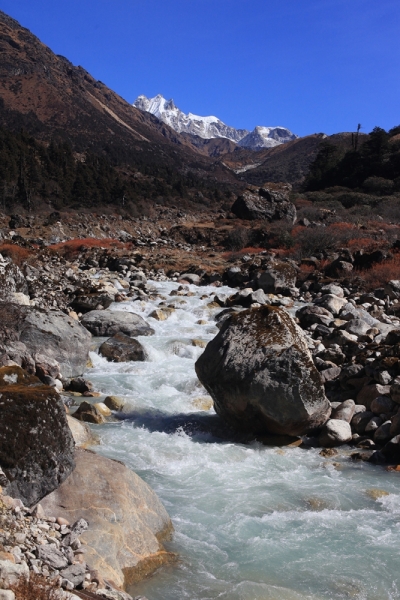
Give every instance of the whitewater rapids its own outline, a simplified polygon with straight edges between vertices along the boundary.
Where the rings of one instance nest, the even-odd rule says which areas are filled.
[[[153,600],[343,600],[396,600],[400,598],[400,474],[386,472],[383,468],[353,461],[349,458],[350,448],[344,447],[337,458],[321,458],[318,449],[281,448],[265,447],[258,443],[241,444],[219,436],[218,423],[209,398],[196,377],[194,363],[203,350],[201,343],[211,340],[217,333],[214,317],[218,310],[207,307],[217,289],[210,287],[187,286],[194,296],[169,296],[179,286],[171,282],[150,282],[158,296],[153,300],[111,305],[111,309],[136,312],[147,319],[156,332],[155,336],[138,338],[150,356],[147,362],[109,363],[95,352],[90,353],[94,367],[85,374],[103,394],[121,396],[131,406],[122,421],[94,427],[102,442],[95,451],[124,462],[152,486],[163,502],[173,521],[175,534],[167,549],[179,553],[178,564],[165,568],[130,590],[134,596],[142,594]],[[162,302],[175,304],[177,310],[165,321],[160,322],[148,316]],[[219,296],[233,292],[228,288],[218,288]]]

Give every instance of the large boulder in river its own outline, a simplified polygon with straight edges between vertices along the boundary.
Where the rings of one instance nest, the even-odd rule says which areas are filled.
[[[303,332],[283,309],[269,306],[263,306],[238,313],[225,321],[216,337],[210,342],[196,363],[196,370],[198,377],[213,398],[216,412],[237,429],[257,433],[267,432],[277,434],[301,435],[324,424],[329,417],[331,410],[320,375],[314,365]]]
[[[249,189],[239,196],[232,206],[231,210],[238,218],[246,220],[265,220],[269,221],[282,220],[293,224],[296,220],[296,209],[293,203],[289,202],[289,194],[291,190],[291,184],[267,183],[256,192]]]
[[[99,571],[105,579],[112,580],[119,586],[127,585],[144,577],[162,565],[172,561],[175,556],[165,551],[161,543],[172,531],[172,523],[164,507],[152,489],[137,475],[121,463],[82,449],[77,449],[75,457],[76,467],[73,473],[60,487],[41,502],[46,515],[67,518],[71,523],[82,517],[90,524],[89,529],[82,534],[81,539],[84,543],[86,562],[94,569]]]
[[[9,482],[4,487],[5,494],[20,498],[25,505],[32,506],[60,485],[74,468],[74,441],[67,423],[65,408],[58,393],[52,388],[41,384],[39,380],[19,367],[2,367],[0,371],[0,466]]]
[[[145,361],[148,357],[143,345],[137,340],[123,333],[119,332],[104,342],[99,349],[99,353],[110,361],[116,362],[139,361]]]
[[[25,345],[32,355],[44,355],[58,362],[62,376],[66,378],[76,377],[83,373],[86,367],[91,343],[91,335],[81,324],[61,311],[57,310],[50,310],[28,309],[24,318],[19,338]]]
[[[112,336],[117,333],[121,332],[132,337],[153,335],[154,331],[146,321],[140,316],[134,313],[124,311],[102,310],[94,310],[85,314],[82,318],[82,323],[94,336]]]

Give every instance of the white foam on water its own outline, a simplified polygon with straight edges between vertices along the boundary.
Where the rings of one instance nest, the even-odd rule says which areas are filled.
[[[179,564],[161,569],[155,576],[135,586],[131,591],[134,595],[144,594],[151,600],[215,600],[395,600],[399,599],[400,510],[399,475],[365,463],[355,463],[346,455],[331,460],[322,458],[316,450],[267,448],[256,442],[246,445],[222,440],[216,436],[214,411],[202,411],[200,399],[208,395],[195,376],[194,363],[203,350],[192,343],[193,339],[211,340],[217,331],[213,318],[218,311],[206,307],[214,294],[227,294],[233,290],[189,287],[195,296],[188,297],[165,322],[147,317],[160,303],[160,298],[144,302],[125,303],[122,308],[143,315],[155,330],[155,336],[139,338],[149,354],[149,361],[138,363],[110,363],[93,352],[91,356],[94,367],[86,374],[104,393],[122,396],[130,403],[131,411],[124,422],[94,426],[102,441],[96,451],[125,462],[153,487],[165,505],[174,523],[175,535],[168,547],[180,555]],[[152,284],[167,301],[175,302],[180,297],[168,295],[178,285],[170,282]],[[367,492],[372,489],[382,489],[390,494],[376,500]],[[115,304],[111,309],[120,310],[122,304]],[[206,325],[197,324],[198,319],[206,320]],[[212,297],[200,300],[206,292]]]

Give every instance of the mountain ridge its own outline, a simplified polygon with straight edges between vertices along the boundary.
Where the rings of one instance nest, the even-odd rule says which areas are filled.
[[[216,116],[199,116],[190,112],[186,114],[177,107],[172,99],[166,100],[161,93],[151,99],[141,94],[132,105],[144,112],[152,114],[179,133],[185,133],[198,136],[204,139],[225,138],[243,147],[256,150],[263,148],[270,148],[299,138],[285,127],[271,127],[257,126],[252,132],[245,129],[237,129],[227,125]]]

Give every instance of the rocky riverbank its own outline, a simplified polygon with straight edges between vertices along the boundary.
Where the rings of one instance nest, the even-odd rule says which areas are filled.
[[[51,250],[35,249],[35,259],[18,257],[16,249],[27,250],[27,238],[12,236],[15,247],[8,257],[0,257],[1,298],[0,349],[0,380],[2,399],[1,463],[5,493],[21,500],[4,500],[6,531],[23,517],[27,543],[1,543],[12,564],[26,563],[27,569],[67,590],[72,586],[111,598],[126,598],[119,588],[174,560],[160,543],[172,527],[164,508],[143,482],[119,463],[110,464],[96,455],[73,450],[72,429],[76,445],[91,445],[90,434],[78,420],[101,424],[118,414],[122,406],[115,397],[99,403],[90,400],[98,394],[82,375],[88,366],[89,350],[98,335],[109,338],[99,350],[109,361],[147,360],[147,354],[135,336],[153,335],[153,327],[137,314],[108,309],[113,302],[161,300],[151,316],[158,321],[168,319],[180,301],[194,293],[190,285],[208,284],[209,306],[221,331],[201,358],[206,367],[218,364],[216,359],[207,357],[212,345],[218,356],[218,340],[232,330],[232,339],[241,341],[230,350],[239,362],[236,370],[237,390],[243,381],[248,382],[237,396],[240,411],[231,399],[236,395],[225,386],[222,393],[228,396],[229,411],[213,384],[203,381],[213,397],[218,414],[229,423],[224,435],[243,440],[258,439],[270,444],[291,444],[323,447],[322,452],[334,453],[331,447],[349,444],[355,448],[351,457],[396,469],[400,459],[400,322],[399,318],[400,282],[392,279],[369,293],[362,290],[356,280],[346,278],[356,259],[349,253],[339,251],[330,264],[304,271],[302,264],[265,252],[239,255],[233,264],[221,255],[204,260],[204,248],[198,245],[190,263],[185,248],[174,248],[169,255],[146,242],[141,249],[78,244]],[[85,552],[65,550],[60,518],[73,524],[83,517],[90,526],[81,536]],[[256,371],[269,382],[262,393],[274,399],[270,407],[261,406],[261,413],[268,415],[262,428],[248,390],[258,386]],[[68,562],[58,569],[45,561],[39,547],[53,544]],[[171,298],[160,298],[151,280],[178,282]],[[36,506],[44,523],[57,533],[32,539],[39,517],[30,511]],[[299,398],[296,420],[291,409],[275,401],[280,393],[285,400],[292,393]],[[25,461],[32,446],[38,454],[30,454],[30,464],[18,463],[18,450]],[[73,567],[80,577],[69,579],[63,571]],[[219,294],[221,284],[230,284],[232,294]],[[110,510],[117,515],[118,528],[106,516]],[[212,374],[220,387],[225,385],[220,372]],[[45,436],[54,430],[64,432],[54,440]],[[76,413],[66,421],[64,404]],[[137,545],[126,551],[134,531]],[[235,437],[245,418],[244,437]],[[91,507],[101,497],[102,503],[94,513]],[[245,378],[239,361],[248,366]],[[295,374],[285,382],[283,372]],[[300,383],[314,381],[315,389]],[[250,350],[254,365],[245,358]],[[301,359],[292,352],[299,348]],[[132,497],[141,499],[136,507]],[[146,511],[140,512],[145,498]],[[273,355],[283,356],[281,363]]]

